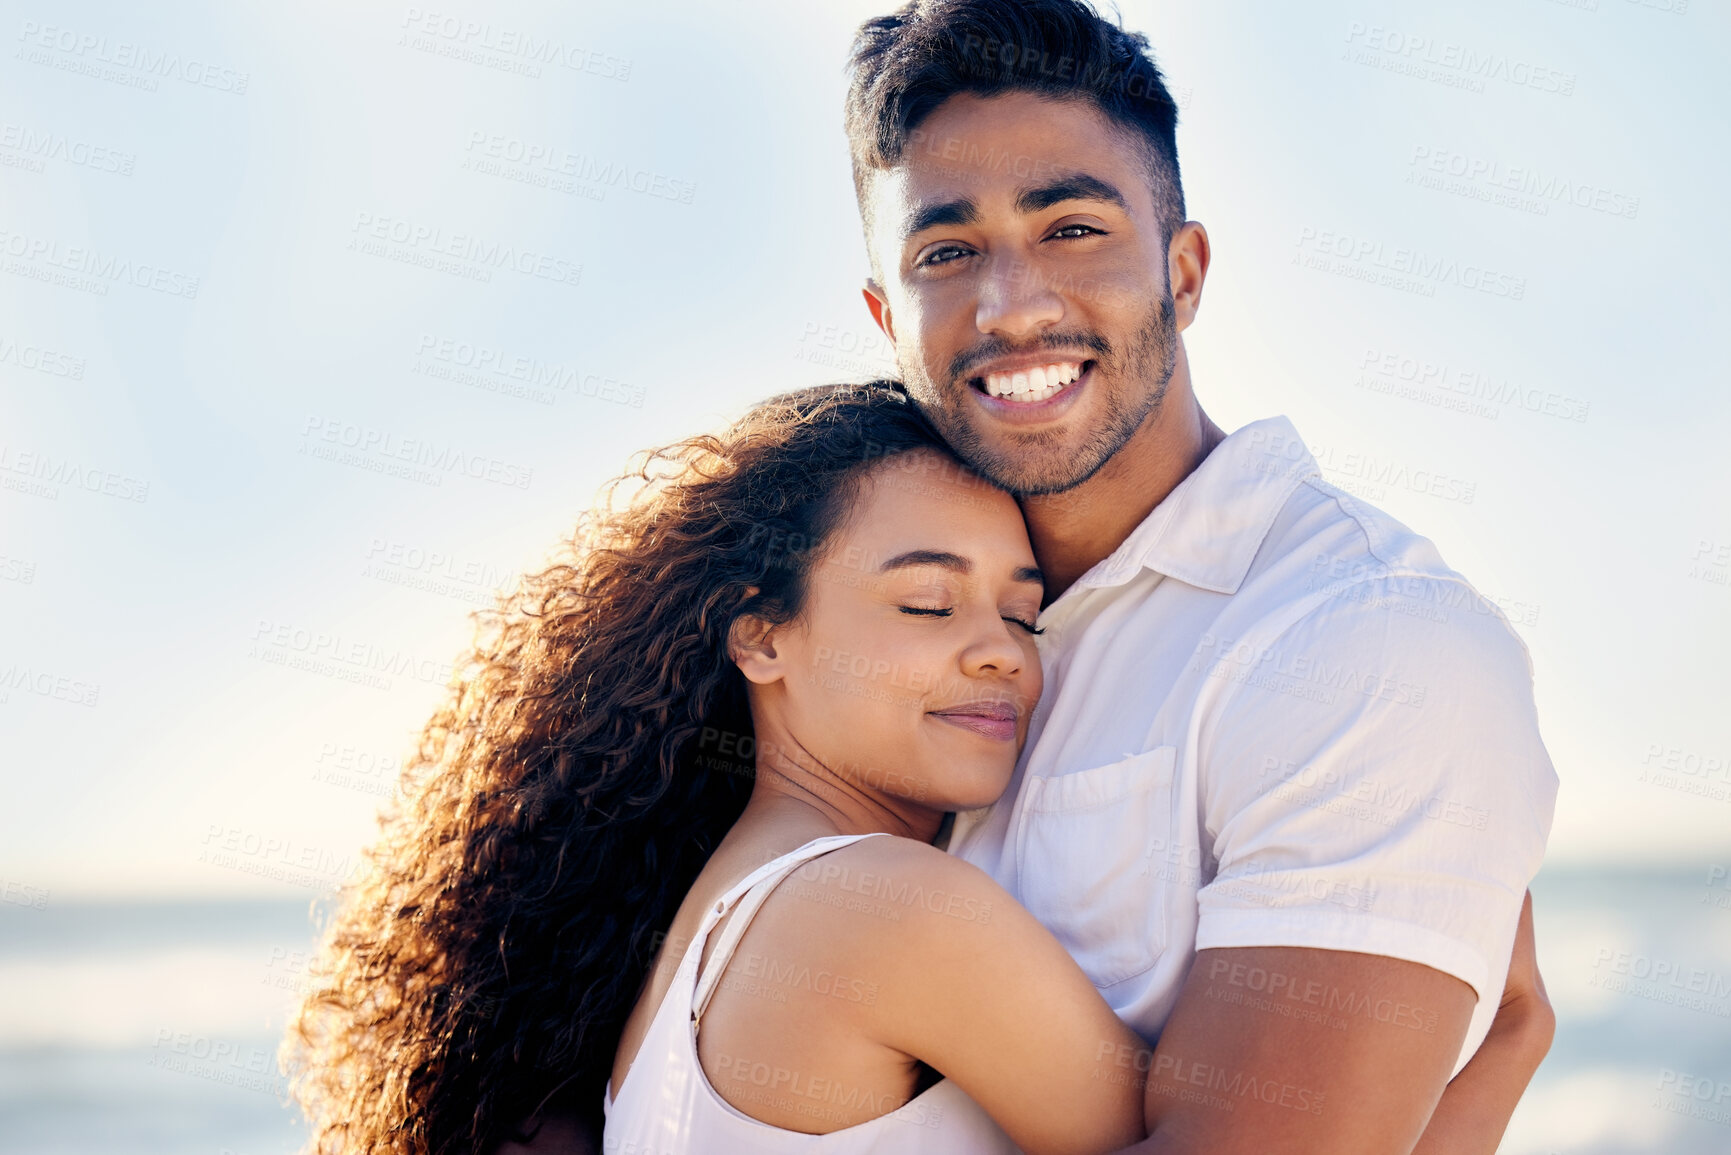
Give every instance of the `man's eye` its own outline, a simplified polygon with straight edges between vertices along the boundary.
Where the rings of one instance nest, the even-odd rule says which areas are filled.
[[[1104,235],[1104,231],[1091,226],[1080,224],[1072,224],[1060,228],[1054,232],[1053,236],[1063,236],[1067,234],[1073,237],[1078,237],[1089,234]]]
[[[1033,622],[1027,621],[1011,616],[1005,616],[1003,620],[1011,622],[1021,627],[1032,635],[1038,636],[1045,632],[1043,628],[1038,628]]]
[[[960,246],[946,245],[932,251],[918,262],[920,266],[928,266],[950,262],[968,254],[968,250]]]
[[[953,611],[948,608],[932,608],[908,606],[900,606],[900,610],[906,614],[941,617],[949,617]]]

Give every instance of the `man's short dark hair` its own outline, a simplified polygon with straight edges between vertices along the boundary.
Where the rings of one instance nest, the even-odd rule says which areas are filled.
[[[845,112],[856,190],[869,231],[867,192],[872,172],[901,164],[925,119],[948,98],[961,92],[987,96],[1025,90],[1055,99],[1084,99],[1144,142],[1155,207],[1167,239],[1186,219],[1175,141],[1177,108],[1148,49],[1147,38],[1104,20],[1086,0],[913,0],[896,12],[864,22],[856,36],[849,62],[851,80]],[[1012,164],[1018,159],[989,157],[982,162]]]

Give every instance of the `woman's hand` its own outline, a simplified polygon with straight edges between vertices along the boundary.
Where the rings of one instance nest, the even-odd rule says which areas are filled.
[[[1501,1026],[1506,1033],[1518,1034],[1534,1052],[1534,1067],[1549,1049],[1555,1030],[1555,1017],[1537,963],[1530,890],[1524,900],[1505,989],[1492,1030],[1494,1034]]]
[[[1524,899],[1503,997],[1487,1037],[1469,1062],[1447,1087],[1413,1155],[1494,1155],[1519,1100],[1550,1047],[1555,1033],[1555,1017],[1537,965],[1530,890]]]

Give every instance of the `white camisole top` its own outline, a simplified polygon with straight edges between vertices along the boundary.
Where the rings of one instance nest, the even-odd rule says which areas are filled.
[[[705,915],[648,1030],[617,1099],[608,1085],[603,1155],[927,1155],[1013,1155],[1019,1150],[973,1100],[951,1081],[943,1079],[891,1113],[823,1135],[786,1130],[750,1118],[723,1099],[709,1082],[699,1063],[696,1037],[700,1021],[744,932],[767,897],[786,876],[810,860],[873,835],[850,835],[819,838],[762,866],[733,887]],[[765,1065],[759,1091],[810,1108],[814,1119],[823,1117],[829,1084],[814,1080],[800,1081]],[[699,966],[707,939],[722,916],[738,907],[701,974]]]

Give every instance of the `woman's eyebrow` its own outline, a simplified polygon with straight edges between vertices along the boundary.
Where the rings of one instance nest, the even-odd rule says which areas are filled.
[[[971,560],[953,552],[925,549],[915,549],[891,557],[880,566],[879,573],[886,573],[896,569],[918,566],[934,565],[964,574],[971,573],[973,566]]]
[[[964,574],[972,573],[973,564],[970,559],[948,551],[924,549],[905,551],[888,559],[879,568],[879,573],[885,573],[898,569],[918,566],[933,565]],[[1011,575],[1012,581],[1044,585],[1043,575],[1037,567],[1023,566],[1016,569]]]

